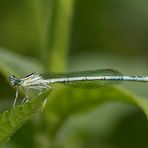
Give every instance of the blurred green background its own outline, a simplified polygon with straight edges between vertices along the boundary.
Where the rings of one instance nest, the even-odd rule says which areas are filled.
[[[72,71],[107,68],[116,68],[124,74],[132,75],[148,75],[148,40],[148,0],[142,0],[137,1],[131,0],[80,0],[26,0],[22,1],[16,0],[1,0],[0,3],[0,89],[0,108],[1,112],[12,107],[15,90],[9,86],[8,75],[14,74],[21,76],[35,71],[39,72],[58,71]],[[28,147],[33,148],[48,148],[52,147],[57,148],[109,148],[148,148],[148,122],[143,112],[137,107],[128,103],[124,103],[112,101],[97,105],[86,111],[64,115],[60,118],[64,122],[60,122],[59,127],[54,126],[49,121],[51,117],[53,121],[58,120],[48,109],[49,105],[45,106],[45,111],[36,115],[32,120],[28,122],[20,129],[13,136],[5,146],[7,148],[24,148]],[[147,84],[129,83],[124,83],[120,89],[125,89],[136,96],[148,98]],[[2,63],[9,60],[8,65],[11,63],[11,55],[15,55],[19,57],[13,66],[13,70],[8,70],[11,69]],[[69,93],[68,100],[73,99],[72,95],[79,96],[79,89],[75,89],[70,90],[73,94]],[[53,103],[53,109],[56,105],[60,109],[61,105],[67,105],[66,101],[62,104],[55,105],[58,101]],[[56,94],[56,86],[53,93],[60,101],[60,95]],[[25,65],[28,61],[29,67]],[[37,66],[32,66],[35,62]],[[65,89],[62,94],[66,94]],[[53,131],[51,131],[53,126]]]

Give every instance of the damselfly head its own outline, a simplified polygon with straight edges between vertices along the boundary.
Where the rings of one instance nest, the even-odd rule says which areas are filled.
[[[16,86],[21,85],[22,81],[21,79],[17,78],[16,77],[12,75],[12,76],[9,77],[10,83],[12,86]]]

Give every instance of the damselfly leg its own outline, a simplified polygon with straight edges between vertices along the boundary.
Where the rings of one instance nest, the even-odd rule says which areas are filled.
[[[28,96],[30,89],[26,88],[23,88],[25,93],[25,96],[22,101],[22,104],[24,104],[24,103],[29,101],[29,94]]]
[[[13,105],[13,109],[15,107],[18,97],[18,88],[17,88],[15,97]]]
[[[52,91],[54,89],[52,87],[46,84],[41,84],[43,85],[47,88],[45,89],[48,90]],[[42,105],[41,112],[42,112],[47,102],[47,97],[46,97]],[[42,91],[40,92],[39,92],[38,96],[42,94],[43,91]]]

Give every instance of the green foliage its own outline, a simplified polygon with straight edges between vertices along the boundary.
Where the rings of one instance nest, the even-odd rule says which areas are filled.
[[[46,118],[50,124],[49,131],[49,132],[52,136],[56,134],[61,126],[67,119],[75,114],[79,114],[83,112],[86,112],[102,104],[102,103],[106,103],[111,101],[114,102],[116,101],[131,104],[138,107],[145,113],[146,117],[148,117],[148,100],[144,98],[141,98],[134,96],[126,91],[118,88],[108,88],[89,90],[90,91],[67,88],[68,89],[65,88],[55,93],[55,95],[51,98],[50,98],[47,109]],[[77,92],[79,93],[75,93],[75,91]],[[49,114],[51,115],[49,118]]]
[[[1,145],[5,142],[7,142],[14,133],[27,121],[37,112],[42,110],[41,109],[44,100],[49,94],[49,92],[47,93],[44,92],[43,94],[35,98],[30,102],[28,102],[21,106],[16,106],[18,107],[13,108],[9,111],[6,111],[1,114],[0,119],[0,145]]]
[[[146,138],[148,129],[146,125],[148,116],[148,99],[144,97],[140,97],[131,92],[126,90],[122,87],[110,87],[90,90],[86,90],[56,85],[52,92],[45,92],[41,95],[37,97],[31,97],[29,102],[6,111],[2,112],[0,116],[0,145],[6,144],[7,147],[15,147],[24,148],[29,147],[31,143],[34,148],[47,148],[51,147],[56,148],[61,147],[65,148],[100,147],[106,147],[110,148],[115,147],[129,147],[134,147],[139,146],[142,140],[144,141],[143,148],[147,147],[146,140],[142,137],[136,137],[134,132],[137,131],[136,136],[140,130],[142,126],[143,128],[143,135],[144,133]],[[36,1],[32,1],[27,1],[20,5],[17,3],[20,7],[25,9],[25,13],[24,20],[22,20],[19,27],[26,22],[25,19],[33,22],[34,26],[29,25],[24,27],[22,39],[15,34],[15,39],[10,39],[8,46],[10,49],[0,48],[0,72],[2,78],[6,78],[7,82],[0,81],[1,86],[8,85],[8,76],[12,74],[17,76],[21,76],[32,72],[65,71],[68,66],[67,59],[73,56],[68,57],[69,48],[73,48],[72,45],[76,41],[77,45],[73,46],[76,47],[82,48],[86,42],[85,48],[90,47],[93,42],[98,45],[98,38],[95,36],[91,37],[94,33],[98,25],[89,29],[89,35],[85,35],[88,25],[84,26],[82,25],[80,30],[82,37],[79,37],[76,31],[72,37],[71,32],[78,27],[80,23],[84,22],[83,17],[79,17],[79,13],[82,7],[86,11],[83,4],[78,8],[79,1],[74,4],[74,0],[60,0],[56,1],[52,0],[46,0],[42,2],[41,0]],[[91,21],[87,20],[87,16],[90,20],[97,21],[92,16],[95,12],[98,8],[98,1],[96,0],[94,4],[86,3],[92,12],[87,10],[87,14],[93,14],[91,16],[85,15],[88,24],[91,24]],[[90,65],[93,59],[90,55],[86,59],[83,65],[78,64],[82,62],[85,55],[85,51],[83,51],[84,55],[80,56],[80,60],[76,60],[72,63],[77,63],[80,70],[82,66]],[[16,26],[19,19],[22,19],[23,9],[21,10],[22,14],[17,13],[16,21],[12,22],[10,18],[5,22],[7,27],[9,21],[12,26]],[[125,119],[133,116],[137,117],[133,119],[134,123],[132,121],[133,128],[129,134],[128,131],[131,124],[130,121],[124,128]],[[48,101],[43,112],[35,118],[34,115],[40,111],[44,100],[48,96]],[[75,19],[80,20],[75,23],[72,29],[73,11],[75,7]],[[6,87],[9,89],[5,90],[6,98],[5,100],[7,104],[7,93],[12,91],[10,87]],[[13,41],[16,39],[21,45],[17,45],[13,46]],[[109,60],[109,63],[114,60],[114,57],[110,58],[103,58],[103,60]],[[112,103],[114,104],[110,107],[102,108],[107,104]],[[125,134],[130,135],[130,140],[124,137]],[[70,44],[70,38],[76,38],[72,43]],[[124,134],[122,138],[119,138],[120,132]],[[84,41],[80,46],[79,38]],[[95,62],[98,67],[99,59],[97,55],[97,62]],[[11,5],[7,11],[11,14]],[[125,139],[127,141],[127,145],[122,143]],[[30,36],[25,41],[23,40],[26,36]],[[87,40],[92,40],[90,45]],[[15,51],[9,51],[11,49],[15,49]],[[88,49],[91,53],[92,53],[92,49]],[[32,138],[32,143],[28,141]],[[95,11],[93,11],[94,9],[93,5],[95,5]],[[2,103],[4,99],[0,98]],[[121,105],[118,105],[114,102],[117,102]],[[117,138],[119,142],[114,141]],[[136,142],[131,144],[132,140]],[[29,8],[31,10],[26,13]],[[29,57],[25,56],[29,53]],[[130,68],[126,63],[126,67]],[[85,14],[81,13],[80,16]],[[20,51],[17,47],[21,48]],[[136,126],[138,122],[138,128]]]

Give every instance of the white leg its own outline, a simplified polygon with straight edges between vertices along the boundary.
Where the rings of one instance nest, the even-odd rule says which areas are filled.
[[[17,99],[18,99],[18,90],[16,90],[16,94],[15,99],[13,105],[13,107],[15,107]]]
[[[52,89],[52,87],[46,84],[42,83],[42,85],[46,87],[47,91],[49,89]]]
[[[26,88],[24,89],[25,95],[25,96],[22,101],[22,104],[28,101],[29,99],[28,93],[30,89]]]
[[[42,105],[41,112],[42,112],[47,102],[47,97],[46,97]],[[48,91],[50,88],[51,92],[53,88],[51,86],[44,84],[43,84],[46,88]],[[41,95],[42,94],[42,90],[41,92],[37,95]]]
[[[29,100],[29,98],[27,94],[23,99],[22,101],[22,105],[23,104]]]
[[[46,104],[47,100],[47,99],[46,97],[42,105],[41,112],[43,112],[43,110]]]

